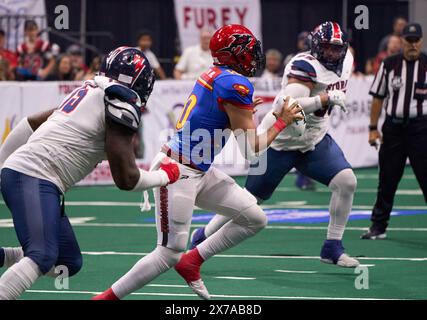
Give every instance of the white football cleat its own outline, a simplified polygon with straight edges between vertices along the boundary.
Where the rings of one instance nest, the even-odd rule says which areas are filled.
[[[348,268],[354,268],[358,266],[360,264],[358,260],[352,257],[351,257],[344,253],[345,254],[342,254],[338,260],[337,265]]]
[[[199,280],[188,282],[189,287],[201,298],[205,300],[209,300],[211,298],[209,293],[201,278]]]
[[[359,261],[356,259],[351,257],[344,253],[339,257],[339,258],[336,264],[336,265],[343,267],[350,268],[354,268],[360,265]],[[329,264],[335,264],[331,259],[320,258],[321,262]]]

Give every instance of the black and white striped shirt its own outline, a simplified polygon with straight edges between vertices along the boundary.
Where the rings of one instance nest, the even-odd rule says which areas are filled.
[[[386,114],[394,118],[407,119],[427,115],[427,83],[426,79],[427,67],[427,55],[421,53],[420,57],[414,61],[408,61],[404,59],[403,54],[399,54],[388,57],[382,62],[373,82],[369,93],[373,96],[381,99],[385,99],[384,105],[386,109]]]

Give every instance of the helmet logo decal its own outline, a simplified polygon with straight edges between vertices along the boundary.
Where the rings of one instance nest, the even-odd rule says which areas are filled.
[[[333,35],[331,41],[336,41],[342,43],[342,39],[341,34],[342,33],[339,25],[335,22],[333,22]]]
[[[229,45],[217,51],[220,52],[229,52],[238,55],[250,44],[253,38],[251,35],[247,34],[234,34],[230,36],[234,38],[233,39]]]
[[[142,56],[138,55],[134,55],[132,63],[134,67],[135,73],[134,79],[133,79],[132,84],[133,86],[133,84],[139,76],[144,69],[145,67],[145,60]]]
[[[108,68],[112,65],[111,64],[118,55],[123,51],[129,47],[123,46],[121,47],[119,47],[113,51],[108,55],[106,59],[106,63]]]

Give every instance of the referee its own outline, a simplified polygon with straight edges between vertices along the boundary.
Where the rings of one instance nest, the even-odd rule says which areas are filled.
[[[361,239],[386,239],[386,230],[398,184],[402,177],[408,156],[410,163],[427,202],[427,84],[426,80],[427,64],[427,55],[421,52],[422,42],[422,30],[420,24],[412,23],[406,26],[402,33],[403,53],[388,57],[382,62],[371,87],[370,93],[373,97],[370,119],[369,132],[369,141],[370,145],[377,147],[377,140],[381,143],[379,153],[379,182],[376,202],[373,209],[371,218],[372,224],[368,232],[362,235]],[[377,128],[379,116],[384,106],[386,113],[386,118],[382,128],[382,137]]]

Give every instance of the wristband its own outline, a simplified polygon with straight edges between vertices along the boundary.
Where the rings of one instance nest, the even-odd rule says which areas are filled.
[[[276,130],[279,133],[286,128],[287,125],[286,124],[282,118],[277,118],[277,119],[273,126]]]
[[[368,126],[369,130],[370,131],[376,131],[377,129],[377,125],[370,125]]]

